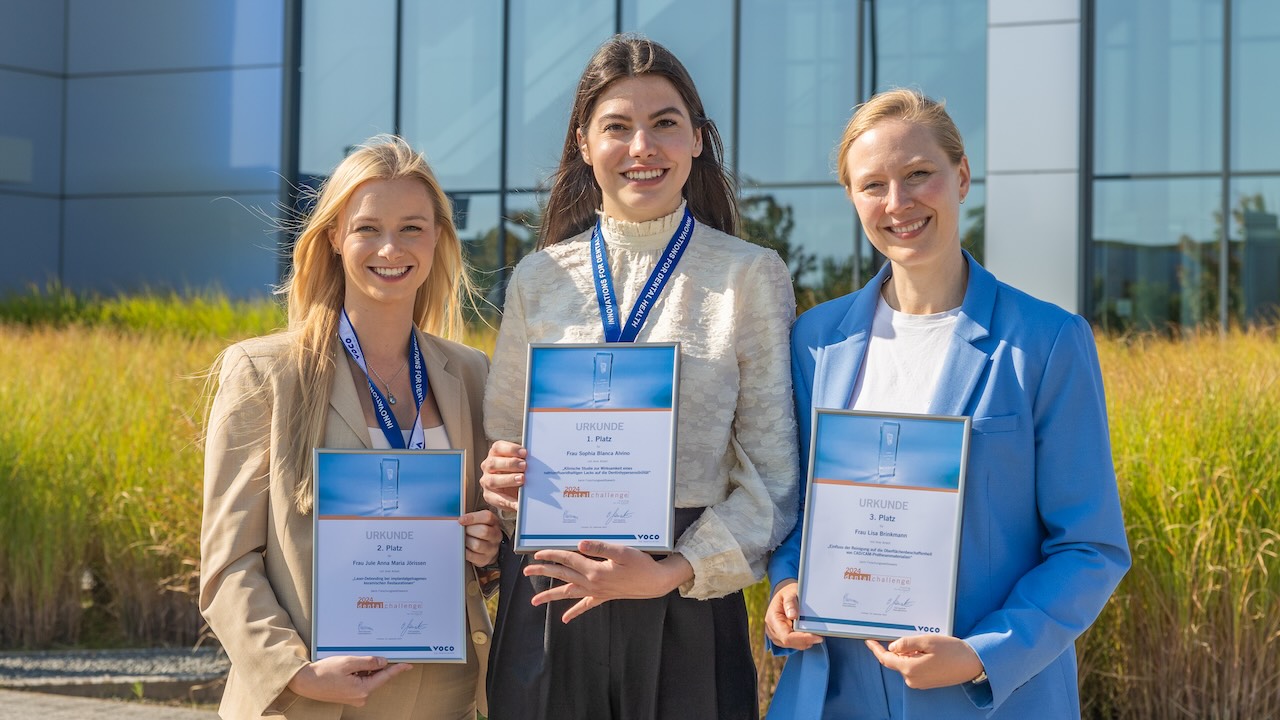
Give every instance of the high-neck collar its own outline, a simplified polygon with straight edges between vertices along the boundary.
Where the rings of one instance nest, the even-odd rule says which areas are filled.
[[[647,250],[664,248],[678,227],[685,211],[686,204],[683,200],[678,208],[671,214],[650,221],[636,222],[618,220],[600,212],[602,233],[607,244],[632,250]]]

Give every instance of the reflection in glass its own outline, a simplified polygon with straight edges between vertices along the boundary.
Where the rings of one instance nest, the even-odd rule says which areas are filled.
[[[1231,188],[1232,212],[1230,253],[1240,276],[1237,282],[1233,277],[1231,297],[1230,314],[1233,321],[1251,323],[1274,323],[1280,319],[1280,176],[1241,178]]]
[[[301,175],[325,175],[345,157],[346,149],[376,134],[394,131],[395,26],[395,0],[366,0],[360,3],[349,3],[344,0],[307,0],[302,17],[303,27],[299,153],[299,170]]]
[[[622,7],[622,29],[626,32],[639,32],[664,45],[677,56],[693,78],[707,114],[715,123],[725,145],[726,160],[732,157],[732,76],[733,72],[732,37],[733,0],[703,0],[693,3],[682,0],[624,0]]]
[[[498,215],[499,196],[495,193],[475,194],[449,192],[449,196],[453,206],[454,222],[466,258],[473,270],[473,280],[482,299],[480,311],[487,315],[495,318],[501,307],[501,297],[494,298],[494,294],[500,286],[501,268],[497,257],[499,228]]]
[[[509,72],[507,183],[509,188],[535,188],[556,169],[563,144],[575,87],[581,72],[599,44],[614,33],[614,4],[589,0],[523,0],[510,5],[510,45]]]
[[[1280,124],[1280,93],[1276,92],[1277,71],[1280,67],[1280,4],[1273,0],[1232,0],[1232,33],[1231,142],[1232,146],[1231,167],[1233,171],[1261,170],[1280,173]]]
[[[425,145],[428,159],[441,183],[447,188],[478,190],[498,190],[501,141],[501,75],[502,1],[489,0],[461,3],[450,0],[430,0],[405,4],[402,30],[401,125],[403,135],[417,145]]]
[[[985,264],[985,183],[971,182],[970,189],[964,204],[960,209],[960,224],[961,246],[971,254],[979,264]]]
[[[512,267],[527,254],[533,252],[537,242],[537,235],[541,222],[541,213],[548,197],[542,193],[516,192],[507,195],[504,219],[504,226],[507,234],[505,255],[507,267]]]
[[[1094,2],[1096,11],[1095,128],[1094,164],[1097,174],[1214,171],[1222,168],[1222,46],[1223,12],[1221,0],[1171,0],[1167,2]]]
[[[934,98],[947,101],[947,109],[964,138],[974,177],[986,177],[986,108],[987,0],[910,0],[905,2],[875,2],[874,38],[866,47],[875,56],[865,61],[868,74],[872,73],[876,92],[899,87],[913,87]]]
[[[855,269],[855,211],[840,187],[833,185],[811,189],[756,187],[745,190],[740,205],[742,220],[739,232],[744,239],[775,250],[791,270],[798,306],[801,310],[852,291],[856,280],[869,276],[865,267]],[[865,264],[871,255],[865,253],[860,256]]]
[[[842,0],[793,0],[784,4],[769,0],[743,0],[741,15],[741,59],[739,173],[745,183],[833,182],[832,153],[855,104],[860,101],[856,96],[856,8],[861,4]]]
[[[1217,179],[1176,179],[1172,180],[1107,180],[1094,182],[1094,210],[1091,287],[1095,320],[1108,330],[1163,329],[1173,325],[1191,325],[1218,320],[1221,214],[1217,204]]]

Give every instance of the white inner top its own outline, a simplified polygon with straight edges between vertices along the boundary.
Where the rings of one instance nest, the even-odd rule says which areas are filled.
[[[443,425],[432,427],[424,428],[425,449],[439,450],[450,449],[450,442],[446,431]],[[368,427],[369,434],[373,449],[391,449],[380,427]],[[402,430],[401,433],[404,439],[404,445],[408,445],[411,430]]]
[[[944,312],[924,315],[907,314],[892,309],[881,295],[878,300],[865,359],[853,391],[850,404],[851,409],[879,412],[927,413],[930,405],[959,313],[959,307]]]

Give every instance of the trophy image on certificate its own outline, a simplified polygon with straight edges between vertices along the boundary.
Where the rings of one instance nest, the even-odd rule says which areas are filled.
[[[602,539],[653,552],[668,552],[673,548],[675,444],[680,353],[678,344],[609,343],[605,344],[540,344],[530,345],[523,444],[528,450],[525,482],[519,494],[515,541],[515,551],[525,553],[547,548],[575,548],[582,539]]]
[[[464,531],[457,518],[463,511],[464,451],[317,449],[314,454],[315,484],[313,567],[312,661],[335,655],[379,655],[397,661],[465,663],[466,647]]]
[[[399,461],[394,458],[384,458],[381,462],[381,474],[380,474],[382,509],[385,514],[399,508]]]
[[[964,417],[896,414],[815,409],[798,581],[800,614],[794,626],[799,630],[826,635],[887,639],[913,634],[952,634],[970,418]]]

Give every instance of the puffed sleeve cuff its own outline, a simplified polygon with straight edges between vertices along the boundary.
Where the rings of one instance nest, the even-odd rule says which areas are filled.
[[[681,595],[695,599],[710,599],[724,596],[752,584],[761,577],[762,573],[756,571],[743,555],[739,546],[733,535],[713,510],[708,509],[680,536],[675,548],[690,564],[694,571],[694,578],[680,586]]]

